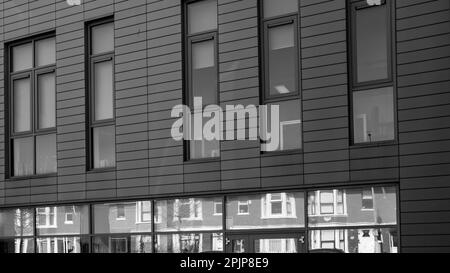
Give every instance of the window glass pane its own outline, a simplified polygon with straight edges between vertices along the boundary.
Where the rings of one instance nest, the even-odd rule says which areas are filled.
[[[235,230],[240,229],[254,229],[277,228],[286,228],[303,227],[305,222],[304,215],[304,193],[300,192],[295,192],[291,193],[279,193],[281,196],[281,201],[272,201],[271,194],[263,194],[244,196],[231,196],[227,198],[226,223],[227,229]],[[248,214],[240,214],[238,208],[239,204],[248,201]]]
[[[43,74],[38,76],[38,95],[39,127],[40,129],[51,128],[56,126],[56,111],[55,104],[56,106],[55,87],[55,73],[49,73],[47,74]]]
[[[36,55],[35,54],[36,62],[36,66],[42,66],[56,63],[56,55],[55,42],[55,38],[53,37],[51,38],[45,39],[37,41],[36,41],[35,45],[36,47],[35,51]]]
[[[291,100],[287,101],[282,101],[270,104],[268,104],[267,111],[267,115],[262,116],[261,132],[266,140],[266,132],[268,126],[268,132],[272,132],[271,125],[271,105],[279,105],[279,132],[278,145],[277,145],[271,141],[276,141],[276,134],[271,133],[272,139],[265,142],[272,147],[273,148],[267,147],[262,151],[269,151],[271,149],[270,151],[300,149],[302,146],[302,132],[301,109],[301,104],[300,100]]]
[[[137,217],[138,202],[126,202],[122,203],[112,203],[98,204],[94,205],[94,233],[100,234],[107,233],[128,233],[151,232],[152,224],[151,222],[141,222]]]
[[[7,238],[3,239],[0,239],[0,253],[34,253],[34,239],[32,238]]]
[[[95,120],[100,120],[109,119],[113,118],[113,73],[112,61],[107,61],[105,62],[95,63],[94,74],[95,83],[94,84],[94,100],[95,104],[94,106],[95,116]]]
[[[357,74],[357,82],[363,82],[382,79],[386,79],[388,76],[388,44],[387,21],[387,5],[386,5],[356,10],[356,28]]]
[[[310,227],[329,227],[375,225],[397,225],[397,203],[396,198],[397,195],[395,187],[374,187],[370,189],[374,192],[373,203],[373,209],[369,210],[363,208],[363,201],[361,197],[365,189],[360,188],[343,190],[342,197],[343,201],[341,204],[327,196],[332,193],[337,194],[339,191],[317,191],[309,192],[308,205],[308,222]],[[321,197],[319,201],[312,197],[319,195],[319,192]],[[333,213],[329,214],[324,208],[328,208]],[[341,206],[341,212],[336,208]]]
[[[269,238],[267,239],[256,239],[254,242],[255,246],[254,244],[255,253],[298,253],[297,249],[298,239],[296,238]]]
[[[283,95],[297,92],[297,73],[296,64],[297,60],[296,45],[294,31],[294,23],[273,27],[269,27],[268,31],[269,47],[269,53],[268,67],[270,91],[270,95]]]
[[[94,139],[93,144],[94,168],[106,168],[115,166],[115,126],[108,126],[104,127],[98,127],[93,129],[93,137]]]
[[[223,233],[191,233],[189,234],[170,234],[166,235],[160,234],[156,235],[155,251],[159,253],[201,253],[215,251],[223,251]]]
[[[264,17],[267,18],[286,14],[298,12],[298,0],[264,0]]]
[[[326,249],[333,249],[333,252],[358,253],[398,253],[397,244],[397,232],[395,228],[361,228],[359,229],[347,229],[325,230],[313,230],[309,231],[309,246],[310,252]]]
[[[214,40],[207,40],[209,41],[198,42],[192,43],[192,81],[193,97],[201,97],[203,105],[216,104],[217,100],[217,71],[215,59],[215,44]]]
[[[188,22],[189,34],[197,33],[217,29],[217,0],[202,0],[204,1],[199,1],[192,3],[188,4]]]
[[[37,174],[53,173],[57,173],[57,167],[56,144],[56,134],[52,134],[48,135],[44,135],[36,136],[36,170]]]
[[[30,89],[31,87],[29,78],[24,79],[14,80],[13,83],[13,87],[14,93],[13,97],[14,105],[13,104],[14,110],[14,131],[17,132],[31,131],[31,93]]]
[[[222,216],[220,215],[214,214],[214,202],[220,201],[220,198],[190,198],[186,199],[161,200],[155,203],[156,208],[161,217],[161,221],[155,225],[156,231],[181,231],[214,230],[218,230],[222,229]]]
[[[70,205],[72,206],[46,207],[40,207],[36,208],[37,235],[70,235],[89,234],[89,207],[86,205]],[[72,221],[67,221],[66,214],[70,214]]]
[[[395,140],[394,111],[394,101],[393,90],[392,86],[387,88],[383,88],[365,91],[353,92],[353,105],[354,139],[354,143],[359,143],[380,141]]]
[[[19,208],[15,209],[4,209],[0,210],[0,237],[25,236],[32,236],[34,233],[34,218],[33,209],[24,209]]]
[[[26,138],[14,139],[13,142],[14,168],[14,176],[18,176],[33,175],[34,173],[34,148],[33,137],[28,137],[30,138]]]
[[[220,155],[220,150],[219,141],[215,140],[210,141],[204,140],[194,140],[190,141],[190,158],[193,159],[210,158],[219,157]]]
[[[91,47],[91,54],[97,54],[102,53],[109,52],[114,50],[114,24],[112,23],[108,23],[92,27],[91,32],[91,40],[92,38]]]
[[[37,253],[89,253],[89,237],[45,237],[36,239],[37,249]]]
[[[12,56],[13,68],[12,70],[13,72],[31,68],[33,67],[33,56],[32,43],[26,43],[26,44],[15,46],[12,49]]]
[[[93,238],[92,252],[96,253],[152,253],[152,239],[151,235],[118,235],[116,236],[97,236]]]

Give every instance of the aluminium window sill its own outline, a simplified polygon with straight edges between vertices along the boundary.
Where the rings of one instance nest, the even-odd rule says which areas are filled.
[[[7,181],[18,181],[32,179],[37,179],[52,178],[57,177],[57,173],[50,173],[46,174],[40,174],[24,176],[16,176],[10,177],[4,180]]]

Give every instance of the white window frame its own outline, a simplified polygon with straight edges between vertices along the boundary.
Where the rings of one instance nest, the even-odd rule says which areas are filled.
[[[162,223],[162,207],[164,207],[158,204],[160,204],[159,202],[155,202],[154,205],[154,212],[156,209],[156,212],[153,216],[153,212],[152,215],[153,219],[155,224],[159,224]]]
[[[238,201],[237,210],[237,215],[249,215],[250,213],[250,200],[245,200],[247,201]],[[240,207],[243,206],[247,206],[247,212],[241,212]]]
[[[370,189],[371,193],[370,198],[369,196],[365,196],[364,193],[365,190],[363,189],[361,193],[361,210],[364,211],[374,211],[375,207],[375,196],[374,189],[372,188]],[[363,202],[365,199],[372,200],[372,208],[364,208],[363,206]]]
[[[118,221],[122,221],[126,220],[126,213],[125,204],[117,204],[116,204],[116,220]],[[123,218],[122,216],[119,217],[119,205],[120,205],[120,207],[123,207],[124,214]]]
[[[216,216],[221,216],[223,213],[223,202],[221,201],[214,201],[213,204],[213,215]],[[217,212],[217,206],[220,205],[222,212]]]
[[[343,189],[333,189],[333,213],[331,214],[322,214],[321,211],[321,207],[320,196],[321,192],[326,191],[331,191],[329,190],[322,190],[314,191],[314,198],[315,214],[308,216],[343,216],[347,215],[347,204],[346,191]],[[338,191],[342,191],[343,205],[343,213],[337,213],[338,209],[338,205],[337,201]],[[308,212],[310,212],[309,209]]]
[[[261,197],[261,210],[262,214],[261,217],[262,219],[279,218],[297,218],[295,197],[293,194],[285,193],[275,193],[276,194],[281,194],[281,201],[276,200],[277,202],[281,202],[282,207],[282,211],[281,214],[273,214],[272,211],[272,195],[273,193],[269,193],[264,195]],[[289,214],[287,210],[287,203],[290,202],[291,206],[291,213]]]
[[[72,212],[67,212],[66,211],[65,216],[64,220],[65,218],[64,224],[69,224],[67,225],[71,224],[70,225],[74,224],[73,217],[74,217],[74,213]],[[68,215],[72,215],[72,220],[68,220]]]
[[[175,215],[178,215],[177,216],[176,218],[175,216],[173,221],[177,221],[177,217],[181,220],[191,221],[196,220],[196,221],[203,220],[202,203],[201,199],[191,198],[187,199],[176,199],[175,202]],[[179,216],[179,210],[180,206],[185,205],[186,205],[189,204],[189,216],[188,218]],[[199,215],[195,217],[196,211],[196,206],[199,210]],[[188,202],[180,202],[183,200],[188,200]]]
[[[152,208],[151,201],[137,201],[136,204],[136,223],[151,223],[152,219]],[[149,213],[150,215],[150,220],[146,220],[142,219],[143,205],[144,202],[150,202],[150,211],[148,212],[146,211],[145,213]]]
[[[43,225],[40,224],[38,218],[36,221],[36,228],[57,228],[57,207],[51,206],[47,207],[41,207],[36,209],[36,217],[37,219],[39,215],[45,215],[45,224]],[[51,218],[52,214],[51,209],[53,209],[54,210],[53,215],[54,219],[54,223],[52,225],[51,222]],[[39,212],[40,209],[44,209],[45,210],[43,213]]]

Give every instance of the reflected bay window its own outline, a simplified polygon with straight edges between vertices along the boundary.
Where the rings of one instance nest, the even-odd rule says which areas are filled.
[[[218,88],[217,43],[217,0],[201,0],[199,1],[188,1],[185,9],[187,13],[187,25],[185,29],[186,35],[186,47],[187,51],[185,57],[187,61],[186,72],[187,80],[186,92],[187,104],[192,110],[194,105],[194,97],[201,97],[203,107],[213,104],[218,105]],[[219,140],[191,140],[188,144],[188,159],[214,158],[220,156]],[[202,122],[206,123],[207,119]]]
[[[27,176],[39,174],[57,173],[56,142],[56,94],[55,71],[56,57],[54,36],[46,35],[9,45],[9,63],[8,74],[9,78],[10,118],[10,154],[11,158],[10,167],[10,176]]]
[[[301,149],[302,145],[301,102],[299,72],[299,58],[300,60],[298,34],[299,30],[298,7],[298,0],[287,0],[277,1],[265,0],[262,5],[263,45],[263,71],[264,89],[263,95],[264,104],[269,106],[267,114],[263,115],[263,122],[261,126],[269,126],[271,118],[270,105],[279,105],[280,113],[280,126],[279,130],[280,134],[280,139],[277,151]]]
[[[381,0],[379,5],[369,5],[366,1],[351,4],[350,19],[351,17],[351,32],[352,48],[351,52],[352,98],[353,132],[353,144],[366,143],[395,140],[395,113],[394,102],[396,98],[393,81],[392,48],[391,35],[392,31],[390,2]]]
[[[115,167],[116,162],[115,157],[115,125],[114,102],[114,25],[111,19],[107,19],[88,25],[89,41],[88,57],[89,67],[89,106],[90,164],[90,169],[99,169]]]

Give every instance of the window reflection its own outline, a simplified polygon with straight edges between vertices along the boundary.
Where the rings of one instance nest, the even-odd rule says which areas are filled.
[[[89,238],[71,237],[48,237],[44,238],[36,238],[36,249],[37,253],[85,253],[89,252]]]
[[[18,208],[16,209],[10,209],[0,210],[0,237],[26,236],[32,236],[34,233],[34,214],[33,209]]]
[[[296,238],[270,238],[268,239],[256,239],[254,243],[255,245],[255,253],[298,253],[297,249],[298,239]]]
[[[0,237],[0,253],[34,253],[34,238],[5,238],[1,239]]]
[[[227,229],[249,229],[272,228],[281,228],[304,227],[304,194],[300,192],[296,193],[286,193],[270,193],[257,195],[243,196],[234,196],[227,198],[227,214],[226,221]]]
[[[89,209],[87,205],[77,206],[76,204],[71,206],[62,206],[40,207],[36,208],[36,221],[37,235],[64,235],[85,234],[89,234]]]
[[[152,253],[152,235],[128,235],[123,235],[99,236],[93,237],[93,242],[92,251],[95,253]]]
[[[162,253],[198,253],[223,251],[223,234],[219,233],[192,233],[188,234],[174,234],[164,235],[162,234],[156,235],[156,240],[155,251]]]
[[[353,92],[353,107],[354,139],[354,143],[360,143],[392,140],[395,138],[394,113],[394,98],[392,86],[387,88],[383,88],[364,91]]]
[[[310,250],[320,250],[329,249],[339,250],[346,253],[398,253],[397,239],[398,241],[396,229],[388,228],[362,228],[360,229],[342,229],[320,230],[314,230],[310,231],[310,239],[309,246]]]
[[[264,135],[266,131],[271,132],[271,106],[275,105],[279,105],[279,144],[277,150],[281,151],[286,150],[293,150],[302,148],[302,132],[301,109],[301,104],[300,100],[289,100],[287,101],[282,101],[274,103],[267,104],[268,106],[267,114],[263,114],[262,119],[262,132]],[[269,130],[265,129],[268,125]],[[268,138],[264,136],[264,139]]]
[[[392,187],[367,187],[367,188],[335,190],[320,190],[308,193],[308,222],[310,227],[356,226],[369,225],[376,225],[380,224],[387,225],[394,225],[397,223],[396,216],[396,189]]]
[[[117,233],[130,233],[151,232],[151,225],[152,227],[151,219],[148,218],[151,210],[151,201],[141,201],[137,202],[110,203],[94,205],[94,232],[98,234]]]
[[[199,230],[218,230],[222,229],[222,218],[221,214],[217,213],[217,202],[221,202],[221,198],[189,198],[185,199],[164,200],[156,202],[156,211],[158,211],[158,217],[162,220],[159,222],[155,222],[156,231],[176,231]]]

